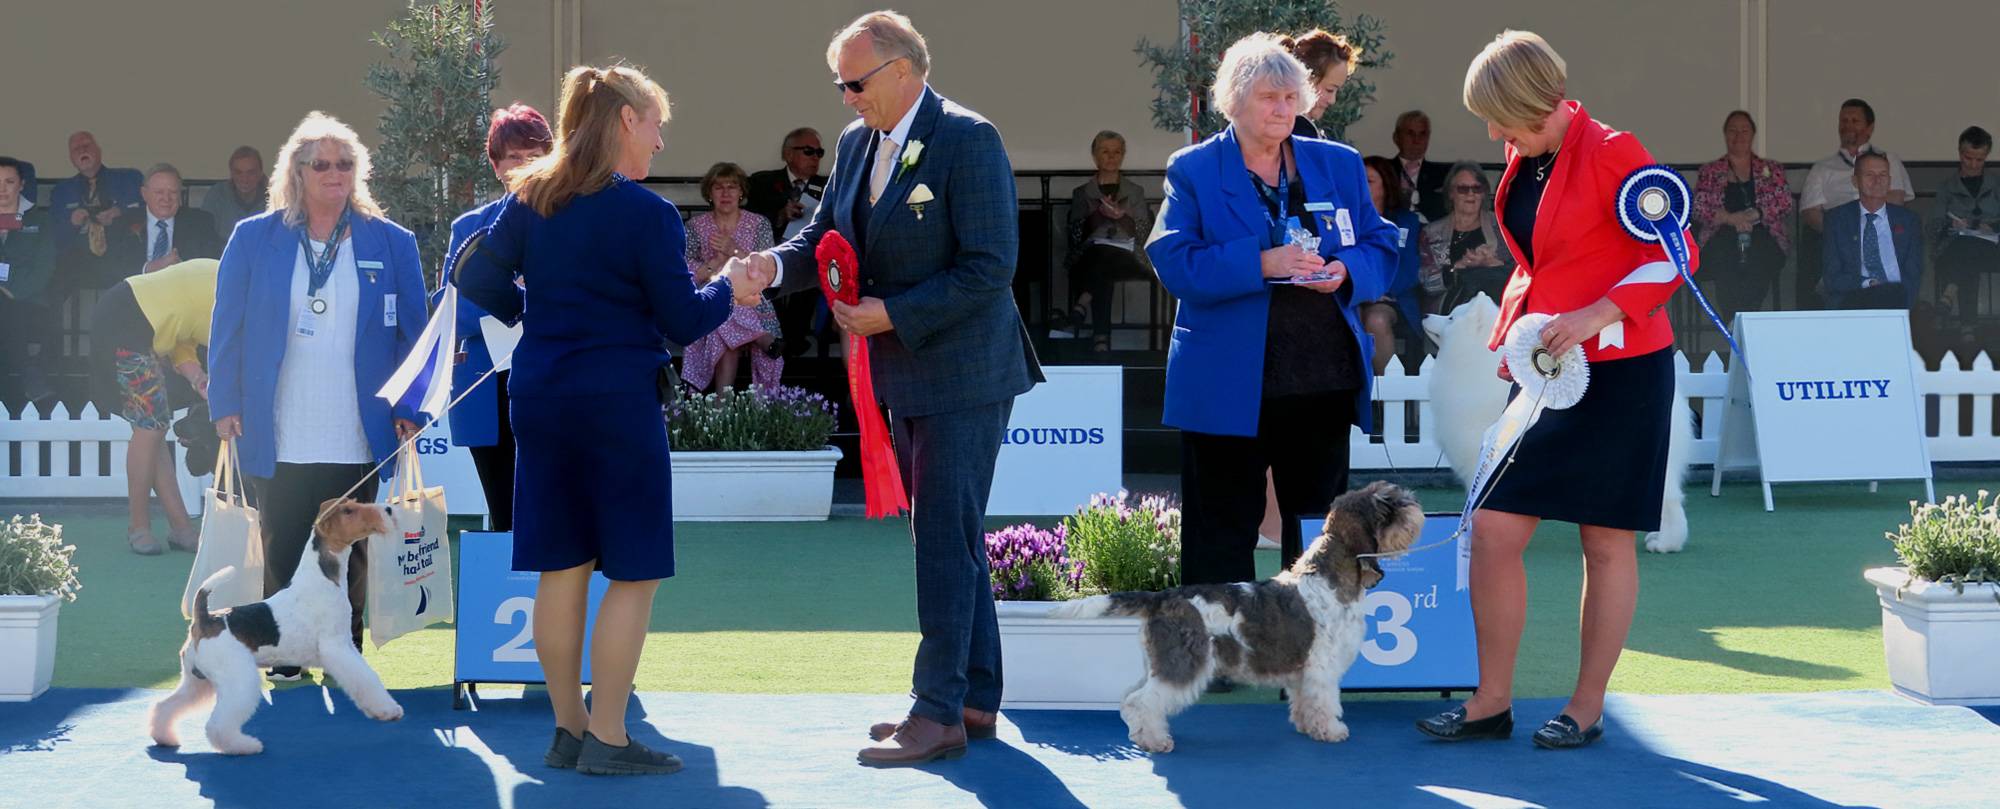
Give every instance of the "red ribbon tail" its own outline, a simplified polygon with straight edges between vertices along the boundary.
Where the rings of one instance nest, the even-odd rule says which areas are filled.
[[[851,398],[859,430],[859,451],[864,480],[866,517],[879,519],[897,515],[908,507],[908,499],[900,474],[891,437],[875,396],[866,338],[849,334],[847,345],[847,365]]]

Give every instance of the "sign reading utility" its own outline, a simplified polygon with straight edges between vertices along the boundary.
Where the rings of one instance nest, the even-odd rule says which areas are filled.
[[[1891,379],[1852,379],[1848,380],[1809,381],[1781,381],[1776,383],[1780,401],[1801,401],[1888,398],[1890,394]]]

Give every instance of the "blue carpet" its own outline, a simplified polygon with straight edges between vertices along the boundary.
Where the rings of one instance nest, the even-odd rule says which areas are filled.
[[[538,695],[485,700],[478,712],[453,712],[441,689],[400,693],[407,717],[388,726],[364,719],[343,696],[305,686],[276,691],[248,728],[268,746],[263,756],[230,759],[209,752],[195,716],[181,726],[189,746],[179,750],[149,749],[141,723],[155,691],[55,690],[29,704],[0,704],[0,807],[473,807],[899,807],[1412,806],[1427,807],[1966,806],[2000,799],[2000,712],[1921,706],[1878,692],[1771,695],[1614,697],[1607,740],[1585,751],[1540,752],[1527,741],[1528,729],[1561,706],[1545,699],[1518,705],[1523,726],[1510,742],[1446,745],[1424,741],[1409,724],[1444,702],[1370,701],[1347,706],[1353,739],[1337,746],[1312,742],[1290,730],[1280,705],[1200,705],[1175,720],[1177,752],[1151,757],[1129,747],[1117,715],[1097,712],[1008,712],[996,742],[976,742],[967,758],[914,771],[873,771],[852,764],[867,722],[893,717],[907,702],[893,697],[643,694],[633,705],[635,735],[686,760],[686,771],[666,778],[594,778],[546,768],[539,762],[549,731],[547,702]]]

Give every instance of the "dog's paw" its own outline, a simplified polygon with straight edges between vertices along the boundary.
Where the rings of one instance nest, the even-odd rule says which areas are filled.
[[[1323,727],[1315,727],[1306,730],[1307,735],[1317,741],[1332,743],[1338,743],[1347,740],[1350,735],[1349,729],[1343,722],[1335,721]]]
[[[1152,753],[1170,753],[1174,748],[1174,742],[1171,736],[1165,733],[1155,734],[1134,732],[1130,737],[1131,741],[1142,749]]]
[[[173,749],[181,747],[181,741],[176,733],[156,733],[152,735],[152,740],[155,747]]]
[[[386,722],[400,720],[404,715],[404,711],[401,705],[390,698],[384,705],[370,705],[361,707],[365,715],[372,719]]]
[[[1687,538],[1685,534],[1672,534],[1665,532],[1653,532],[1646,535],[1645,548],[1650,552],[1659,553],[1677,553],[1683,550]]]
[[[235,739],[221,741],[211,740],[217,752],[227,755],[237,756],[257,755],[264,751],[264,747],[260,740],[249,736],[241,736]]]

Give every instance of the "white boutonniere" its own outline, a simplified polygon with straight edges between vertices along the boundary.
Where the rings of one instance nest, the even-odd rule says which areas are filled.
[[[911,190],[905,202],[915,214],[920,222],[923,218],[925,204],[934,200],[934,193],[928,188],[927,184],[919,183]],[[913,147],[917,144],[913,143]]]
[[[904,148],[900,160],[898,176],[916,167],[925,145],[919,140],[911,140]]]

